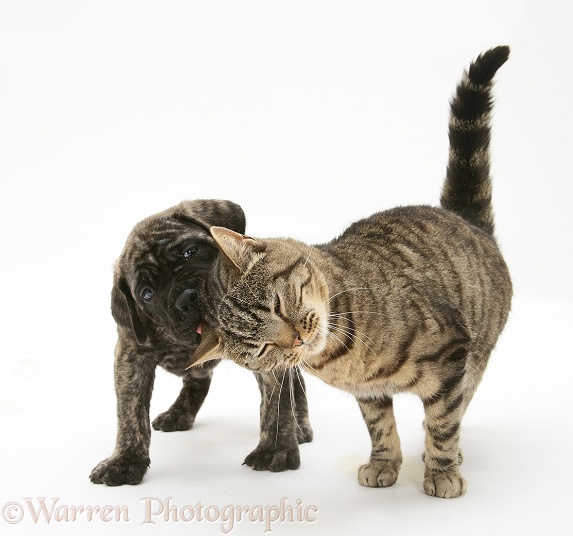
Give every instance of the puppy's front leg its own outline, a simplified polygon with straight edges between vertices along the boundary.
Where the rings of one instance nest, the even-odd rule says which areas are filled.
[[[149,450],[151,431],[149,414],[150,402],[155,376],[156,363],[151,356],[146,356],[145,351],[140,347],[128,344],[124,347],[119,340],[116,346],[114,371],[117,402],[117,431],[116,446],[112,455],[98,464],[92,471],[90,478],[93,483],[115,486],[126,484],[140,484],[150,463]]]
[[[255,374],[261,393],[260,420],[260,442],[256,449],[247,456],[244,463],[257,471],[266,470],[276,472],[299,468],[300,464],[299,443],[307,442],[312,440],[312,430],[308,417],[308,410],[302,377],[290,370],[283,373],[273,374],[259,373]]]
[[[210,361],[188,370],[183,376],[183,386],[177,399],[168,410],[160,414],[153,420],[152,425],[155,430],[160,430],[166,432],[179,431],[183,431],[191,429],[194,423],[196,416],[206,397],[211,383],[213,369],[218,363],[218,361]],[[186,362],[190,359],[186,357]]]

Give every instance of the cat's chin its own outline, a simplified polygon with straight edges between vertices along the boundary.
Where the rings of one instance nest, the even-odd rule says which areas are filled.
[[[326,345],[326,341],[321,338],[322,337],[317,337],[310,342],[303,345],[300,349],[295,358],[288,364],[291,366],[299,366],[310,365],[321,353],[324,349]]]
[[[327,343],[327,338],[320,333],[319,333],[310,341],[304,345],[305,351],[307,358],[312,358],[316,357],[324,351],[326,347]]]

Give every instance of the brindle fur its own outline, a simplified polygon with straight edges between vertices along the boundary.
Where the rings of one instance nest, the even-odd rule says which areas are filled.
[[[364,486],[383,487],[392,485],[397,479],[402,460],[391,397],[400,392],[413,392],[422,399],[425,411],[425,473],[423,487],[427,494],[440,497],[456,497],[466,492],[466,483],[459,471],[460,423],[482,377],[491,352],[505,324],[510,307],[512,288],[508,270],[493,237],[489,145],[492,78],[509,56],[509,47],[497,47],[480,56],[465,74],[451,104],[449,164],[441,202],[443,208],[417,206],[394,208],[354,223],[341,236],[324,245],[311,246],[289,239],[255,240],[218,227],[210,230],[224,253],[211,271],[206,316],[211,332],[205,336],[194,358],[200,363],[224,355],[252,370],[275,372],[298,364],[331,385],[355,394],[373,442],[370,461],[359,469],[358,480]]]
[[[187,371],[185,369],[198,344],[197,328],[202,318],[197,294],[209,269],[219,252],[208,232],[209,225],[222,224],[244,233],[245,220],[242,208],[228,201],[197,200],[187,201],[144,220],[135,226],[115,267],[112,295],[112,312],[117,324],[118,338],[115,353],[115,384],[117,399],[117,438],[114,453],[95,467],[90,476],[92,482],[110,485],[137,484],[142,480],[150,463],[149,452],[151,432],[149,409],[157,365],[183,378],[183,388],[171,408],[156,417],[152,424],[154,429],[168,432],[190,429],[209,389],[215,361]],[[302,378],[287,376],[279,378],[280,386],[274,390],[275,377],[256,373],[263,400],[261,414],[261,440],[258,447],[247,458],[246,463],[258,470],[279,471],[298,468],[300,464],[298,444],[312,439]],[[295,395],[293,401],[294,413],[290,409],[277,413],[280,397],[292,390]],[[149,303],[140,298],[143,288],[152,288],[156,294]],[[295,414],[301,427],[295,426]],[[190,253],[188,259],[183,255],[186,251]]]

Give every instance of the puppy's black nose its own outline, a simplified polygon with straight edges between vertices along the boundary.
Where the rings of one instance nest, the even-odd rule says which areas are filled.
[[[188,313],[192,309],[198,309],[198,294],[197,290],[193,289],[185,289],[181,294],[177,300],[175,304],[176,309],[184,313]]]

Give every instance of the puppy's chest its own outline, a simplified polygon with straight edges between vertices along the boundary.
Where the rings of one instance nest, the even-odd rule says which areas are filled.
[[[158,364],[169,372],[180,376],[184,374],[186,369],[189,365],[191,357],[193,354],[193,350],[188,352],[174,353],[167,353],[161,356],[161,358]]]

